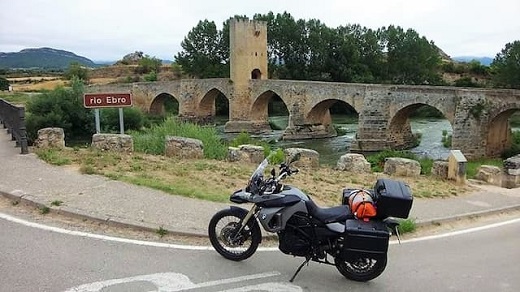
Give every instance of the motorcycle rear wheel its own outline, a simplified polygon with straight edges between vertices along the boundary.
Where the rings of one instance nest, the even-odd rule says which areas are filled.
[[[372,256],[361,256],[350,259],[335,258],[335,265],[338,270],[342,275],[348,279],[355,281],[362,282],[366,282],[371,280],[379,276],[385,270],[387,262],[387,258],[386,254],[383,256],[374,257]]]
[[[247,213],[241,212],[235,209],[226,209],[220,211],[214,215],[210,221],[208,231],[211,244],[220,255],[227,259],[235,261],[241,261],[247,259],[255,253],[261,240],[261,232],[259,227],[254,218],[250,219],[249,221],[238,235],[240,221],[244,218]]]

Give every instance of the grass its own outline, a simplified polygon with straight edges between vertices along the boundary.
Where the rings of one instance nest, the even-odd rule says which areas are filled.
[[[415,220],[408,218],[410,219],[405,219],[400,221],[399,228],[399,232],[400,230],[401,234],[414,232],[416,229],[417,228]]]
[[[162,226],[160,227],[156,230],[156,232],[159,236],[161,238],[168,234],[168,232],[169,231],[165,230]]]
[[[70,162],[67,167],[75,169],[82,173],[103,175],[111,179],[148,187],[163,191],[169,194],[217,202],[228,202],[230,193],[245,186],[251,174],[258,165],[250,163],[234,163],[212,159],[188,160],[181,160],[177,158],[139,153],[129,154],[124,154],[107,151],[98,151],[92,148],[70,149],[52,149],[53,156]],[[381,173],[363,174],[336,171],[328,167],[321,167],[317,169],[300,169],[300,173],[287,179],[285,183],[294,185],[310,194],[317,203],[323,206],[333,206],[341,203],[342,188],[372,188],[375,182],[379,178],[388,176]],[[437,180],[424,176],[416,178],[395,178],[405,181],[411,188],[415,197],[447,197],[468,191],[470,187],[460,186],[448,181]],[[265,171],[271,171],[270,167]]]
[[[10,93],[0,93],[0,99],[3,99],[8,102],[12,104],[19,105],[24,105],[30,100],[31,96],[31,95],[24,93],[16,92],[12,92]]]
[[[487,158],[482,158],[484,159],[480,159],[468,161],[466,168],[466,172],[467,178],[473,178],[476,176],[478,169],[481,165],[489,165],[501,167],[503,166],[503,160],[501,159]]]
[[[204,147],[204,157],[211,159],[224,159],[227,155],[227,145],[220,139],[216,130],[214,127],[206,127],[188,123],[181,122],[173,118],[168,118],[162,124],[154,125],[149,128],[142,131],[131,131],[130,134],[133,138],[135,151],[149,154],[162,155],[165,151],[165,140],[167,136],[178,136],[202,140]]]
[[[63,203],[63,201],[59,200],[55,200],[51,202],[51,206],[61,206]]]
[[[40,214],[44,215],[50,213],[50,208],[46,206],[42,206],[38,208],[40,213]]]
[[[65,157],[60,154],[60,150],[55,148],[46,148],[42,149],[36,149],[35,152],[39,158],[50,164],[59,166],[64,165],[71,164],[70,160],[66,157]]]

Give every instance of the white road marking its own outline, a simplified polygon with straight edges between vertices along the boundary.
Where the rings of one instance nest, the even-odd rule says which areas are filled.
[[[210,246],[199,246],[163,243],[138,240],[115,237],[90,233],[78,231],[74,231],[56,227],[49,226],[20,219],[0,212],[0,219],[2,219],[19,224],[30,227],[63,234],[85,237],[103,240],[147,246],[169,248],[185,250],[201,250],[205,251],[210,250],[215,250]],[[411,239],[401,241],[401,244],[428,240],[432,240],[465,234],[503,226],[520,222],[520,218],[516,218],[511,220],[457,231]],[[278,251],[278,247],[272,247],[270,248],[258,248],[258,251]],[[398,244],[397,240],[392,240],[389,244]]]
[[[438,239],[443,238],[465,234],[481,231],[485,230],[499,227],[511,224],[520,223],[520,218],[510,220],[496,223],[462,230],[444,233],[442,234],[427,236],[405,240],[402,240],[401,243],[409,243],[421,241]],[[398,244],[398,241],[391,241],[390,244]]]
[[[136,282],[147,282],[155,286],[157,291],[167,292],[182,291],[200,288],[212,287],[248,281],[271,277],[279,276],[280,272],[274,271],[263,273],[243,276],[206,282],[196,284],[191,281],[188,276],[178,273],[161,273],[145,275],[101,281],[80,285],[67,290],[64,292],[99,292],[111,286]],[[245,292],[249,291],[296,292],[302,291],[301,287],[288,283],[269,282],[256,285],[249,285],[226,290],[221,290],[221,292]]]

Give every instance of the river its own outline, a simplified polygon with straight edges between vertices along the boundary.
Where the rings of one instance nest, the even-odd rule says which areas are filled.
[[[357,120],[351,120],[339,117],[333,117],[334,124],[346,131],[345,135],[330,138],[320,139],[292,140],[281,140],[283,130],[274,130],[270,133],[253,137],[271,141],[272,140],[276,141],[275,145],[285,148],[294,147],[313,149],[320,153],[320,163],[327,165],[335,165],[339,157],[349,152],[350,145],[354,138],[358,127]],[[446,131],[449,136],[452,132],[451,125],[448,120],[442,119],[411,119],[412,133],[422,133],[421,141],[418,146],[409,150],[414,153],[435,159],[446,159],[449,153],[450,148],[445,148],[442,143],[443,131]],[[288,116],[282,116],[278,117],[269,117],[271,121],[283,127],[287,125]],[[231,139],[233,135],[223,133],[223,124],[217,128],[227,139]]]

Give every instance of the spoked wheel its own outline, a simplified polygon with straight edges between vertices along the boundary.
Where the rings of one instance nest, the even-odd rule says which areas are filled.
[[[387,262],[387,258],[386,253],[385,255],[376,257],[370,256],[366,256],[354,257],[351,259],[342,259],[338,257],[335,260],[335,265],[339,272],[348,279],[360,282],[364,282],[369,281],[377,277],[385,270]]]
[[[227,259],[235,261],[241,261],[246,259],[253,255],[257,248],[261,240],[261,232],[259,227],[254,218],[250,219],[248,223],[239,233],[240,223],[247,213],[244,213],[236,209],[225,209],[215,214],[210,221],[208,233],[212,245],[218,253]]]

